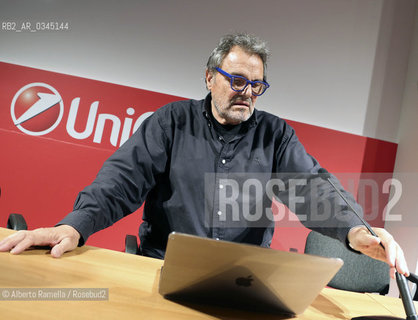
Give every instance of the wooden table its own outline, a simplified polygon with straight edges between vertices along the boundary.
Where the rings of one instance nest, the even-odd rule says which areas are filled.
[[[22,301],[12,301],[0,300],[0,319],[198,319],[284,319],[277,315],[254,313],[218,307],[177,303],[164,299],[158,292],[158,286],[160,271],[163,261],[84,245],[58,259],[52,258],[46,249],[33,249],[16,256],[5,252],[0,253],[0,288],[108,288],[108,299],[100,301],[85,300],[79,301],[44,301],[40,300]],[[405,318],[401,301],[395,298],[376,296],[372,294],[360,294],[325,288],[309,308],[295,319],[350,319],[355,316],[368,315],[396,315]],[[0,239],[14,232],[0,227]]]

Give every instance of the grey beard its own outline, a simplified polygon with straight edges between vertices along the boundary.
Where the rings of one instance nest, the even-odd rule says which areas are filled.
[[[235,123],[237,122],[239,123],[247,121],[251,116],[254,110],[254,109],[247,116],[244,110],[238,114],[234,113],[233,114],[230,108],[223,110],[219,107],[216,101],[215,100],[213,101],[214,105],[215,109],[216,109],[219,116],[224,119],[229,123],[231,122]]]

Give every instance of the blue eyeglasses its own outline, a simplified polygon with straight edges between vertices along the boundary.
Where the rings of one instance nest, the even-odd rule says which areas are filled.
[[[236,92],[241,92],[245,90],[249,83],[251,86],[252,94],[255,96],[261,96],[267,89],[270,85],[266,82],[262,81],[251,81],[244,77],[243,76],[233,75],[230,74],[220,68],[216,67],[218,68],[215,68],[218,72],[227,77],[230,79],[230,85],[232,90]]]

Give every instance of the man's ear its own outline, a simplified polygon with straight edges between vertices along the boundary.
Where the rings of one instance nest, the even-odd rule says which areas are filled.
[[[208,90],[212,90],[211,89],[213,85],[214,77],[215,77],[213,72],[208,70],[207,68],[206,70],[206,74],[205,78],[206,86]]]

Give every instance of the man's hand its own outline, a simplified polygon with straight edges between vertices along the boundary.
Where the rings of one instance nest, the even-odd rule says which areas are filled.
[[[30,231],[19,231],[3,239],[0,243],[0,251],[9,251],[13,254],[18,254],[32,246],[51,246],[51,255],[56,258],[60,257],[65,252],[75,249],[79,243],[80,235],[76,229],[68,225],[61,225],[57,227],[47,228],[41,228]]]
[[[383,261],[388,263],[390,267],[390,275],[393,280],[395,277],[395,270],[406,276],[409,276],[409,271],[405,260],[403,251],[399,245],[394,239],[392,235],[382,228],[373,228],[374,232],[379,236],[377,238],[370,234],[366,227],[362,226],[358,226],[351,229],[348,234],[348,240],[353,249],[361,252],[375,259]],[[380,245],[381,242],[385,250]]]

